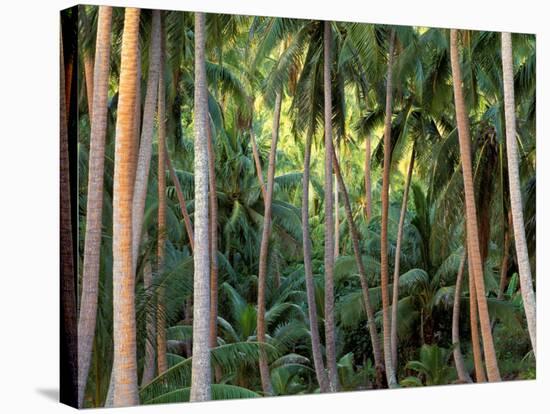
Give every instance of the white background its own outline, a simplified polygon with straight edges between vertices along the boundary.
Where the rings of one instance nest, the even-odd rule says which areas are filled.
[[[0,206],[0,412],[68,412],[72,409],[57,403],[58,387],[58,159],[58,10],[75,4],[64,0],[32,1],[8,0],[2,2],[0,29]],[[549,294],[545,278],[549,268],[548,215],[543,207],[549,204],[545,186],[550,180],[550,161],[543,128],[544,103],[550,92],[542,72],[550,66],[548,13],[544,8],[544,1],[523,0],[518,2],[478,0],[433,1],[421,0],[387,0],[382,2],[342,0],[330,2],[295,0],[256,1],[250,0],[119,1],[94,3],[256,15],[270,15],[384,23],[515,31],[537,33],[537,83],[538,223],[537,288],[539,352],[536,381],[495,384],[448,386],[433,388],[344,393],[327,395],[171,405],[110,410],[102,412],[184,413],[242,413],[254,410],[263,413],[315,412],[320,413],[358,412],[457,413],[469,412],[530,413],[549,412],[550,389],[548,347],[543,330],[543,323],[550,320],[543,298]]]

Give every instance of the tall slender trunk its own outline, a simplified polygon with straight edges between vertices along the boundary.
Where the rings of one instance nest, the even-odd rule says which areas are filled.
[[[60,364],[61,376],[60,401],[74,406],[78,404],[78,367],[77,309],[75,266],[74,262],[73,229],[71,199],[69,141],[67,119],[67,108],[65,90],[65,78],[63,44],[62,34],[60,34],[60,89],[59,93],[60,149],[60,199],[60,284],[60,321],[61,325],[60,334],[60,347],[63,358]]]
[[[519,271],[520,286],[530,339],[533,350],[536,357],[536,302],[529,260],[529,255],[526,241],[520,180],[518,152],[516,138],[516,130],[515,107],[512,43],[511,33],[502,33],[502,58],[503,72],[504,102],[506,126],[506,140],[510,198],[511,208],[513,220],[514,238]]]
[[[311,126],[307,131],[304,161],[304,167],[302,187],[303,191],[302,200],[302,225],[303,245],[304,265],[308,311],[309,322],[312,348],[312,353],[316,375],[320,387],[320,391],[324,393],[329,391],[328,379],[325,370],[322,355],[321,344],[318,326],[318,320],[316,303],[315,298],[315,288],[313,276],[312,255],[312,245],[309,227],[309,197],[311,150],[313,132]]]
[[[265,304],[267,273],[267,265],[269,253],[269,239],[271,235],[272,211],[272,204],[274,181],[276,165],[276,157],[282,99],[282,92],[278,91],[276,95],[274,111],[271,146],[269,157],[266,196],[264,203],[264,220],[260,250],[258,278],[258,298],[257,321],[257,335],[258,341],[261,345],[266,342],[266,329],[265,322],[266,302]],[[263,392],[267,395],[273,395],[273,391],[267,357],[263,349],[260,353],[259,365]]]
[[[256,171],[261,190],[264,203],[266,198],[266,193],[264,181],[263,179],[261,163],[256,139],[254,132],[252,128],[250,128],[250,137]]]
[[[383,322],[383,331],[384,351],[385,367],[388,386],[391,388],[396,386],[397,382],[392,362],[391,345],[390,301],[388,288],[389,276],[388,253],[388,219],[389,197],[389,189],[391,158],[391,133],[392,111],[392,78],[393,58],[395,35],[395,31],[392,29],[390,37],[386,86],[386,103],[384,133],[384,154],[382,196],[381,239],[381,279]]]
[[[471,155],[471,143],[469,125],[462,88],[462,79],[458,48],[457,29],[451,29],[450,39],[451,61],[455,106],[460,147],[460,151],[463,173],[465,201],[469,261],[473,271],[483,345],[488,377],[489,381],[501,381],[491,329],[485,291],[482,261],[481,259],[477,218],[473,180]]]
[[[83,58],[84,68],[85,81],[86,93],[88,109],[89,120],[91,125],[93,114],[93,105],[94,83],[94,58],[89,52],[85,52],[85,54]],[[99,9],[101,11],[101,5]],[[99,24],[98,27],[99,30]]]
[[[149,307],[147,311],[146,320],[146,330],[145,349],[144,364],[141,384],[144,385],[149,383],[155,376],[155,342],[156,334],[155,315],[149,310],[153,307]],[[144,289],[148,297],[151,297],[151,289],[153,285],[153,276],[151,263],[148,260],[143,267],[143,271]]]
[[[338,159],[335,152],[333,150],[333,167],[342,192],[346,217],[349,225],[354,255],[359,274],[365,308],[367,316],[369,330],[373,352],[376,371],[376,386],[381,389],[384,382],[383,378],[384,374],[384,362],[378,334],[375,321],[375,315],[372,304],[370,300],[369,289],[364,264],[362,260],[359,242],[359,233],[354,221],[349,196],[341,171]]]
[[[207,147],[208,151],[209,181],[210,230],[210,347],[213,348],[217,346],[218,291],[218,262],[217,258],[218,246],[218,236],[217,232],[218,218],[218,204],[216,188],[215,162],[216,162],[214,145],[213,144],[213,137],[211,131],[210,122],[208,128],[208,143]],[[220,379],[221,372],[216,372],[216,380]]]
[[[132,191],[133,185],[131,167],[132,162],[130,158],[132,153],[136,91],[136,74],[140,9],[126,7],[121,53],[121,61],[118,108],[117,113],[113,201],[113,305],[114,359],[113,367],[114,385],[114,406],[134,405],[139,404],[137,380],[136,345],[135,298],[135,280],[132,263]]]
[[[324,66],[323,70],[324,86],[324,116],[325,138],[325,183],[324,187],[325,199],[324,207],[325,213],[325,242],[324,255],[325,277],[325,334],[327,366],[330,388],[331,392],[338,392],[339,386],[336,357],[336,349],[334,303],[334,228],[333,205],[333,180],[332,149],[333,145],[332,134],[332,92],[331,87],[332,40],[331,25],[330,21],[324,21]]]
[[[210,400],[211,396],[211,381],[209,316],[210,310],[210,281],[209,206],[208,192],[209,180],[208,157],[208,112],[207,87],[205,61],[205,13],[195,13],[195,50],[194,133],[195,137],[194,148],[195,206],[195,236],[194,269],[193,314],[193,334],[191,390],[190,397],[190,402]]]
[[[465,367],[462,353],[460,347],[460,334],[459,330],[460,312],[460,303],[465,264],[467,256],[465,251],[462,256],[456,280],[453,305],[452,322],[452,343],[454,347],[453,354],[455,365],[460,382],[470,383],[472,382],[471,378]]]
[[[369,134],[365,138],[365,168],[364,174],[365,196],[365,205],[364,212],[367,223],[371,219],[372,215],[372,201],[371,178],[370,166],[371,160],[371,138]]]
[[[194,235],[193,226],[189,215],[187,211],[186,202],[185,198],[183,194],[182,189],[174,169],[171,162],[170,158],[165,145],[164,149],[165,153],[166,165],[169,170],[170,176],[175,188],[177,197],[180,205],[180,209],[182,213],[184,219],[184,223],[188,237],[190,247],[192,252],[194,252]]]
[[[474,275],[470,261],[468,259],[469,291],[469,300],[470,320],[471,340],[476,382],[486,382],[487,379],[483,362],[482,353],[480,345],[480,339],[478,319],[478,314],[476,294]]]
[[[510,211],[508,217],[508,224],[505,228],[504,234],[503,253],[500,270],[499,291],[498,289],[497,299],[502,300],[506,289],[507,281],[507,276],[509,264],[510,236],[510,232],[512,228],[512,216]]]
[[[400,258],[405,219],[407,208],[408,195],[415,161],[415,148],[416,142],[414,142],[411,154],[405,185],[398,227],[397,240],[395,256],[393,280],[392,310],[391,325],[391,353],[393,368],[396,373],[398,369],[398,352],[397,354],[398,342],[397,324],[398,314],[399,286],[400,262]]]
[[[161,48],[159,62],[158,95],[158,235],[157,258],[157,275],[162,275],[164,267],[166,240],[166,189],[165,160],[166,154],[165,150],[166,144],[166,96],[164,73],[164,64],[165,60],[164,49],[164,44],[161,40]],[[165,287],[161,286],[158,291],[157,306],[157,325],[156,329],[157,341],[157,366],[159,374],[163,373],[168,367],[166,352],[167,347],[166,328]]]
[[[340,187],[337,179],[334,183],[334,225],[335,223],[334,230],[335,239],[334,246],[334,254],[335,260],[339,256],[340,248],[340,229],[339,206],[339,197]],[[337,137],[336,144],[334,147],[335,154],[337,159],[339,155],[339,147],[338,143],[339,141]]]
[[[150,46],[148,79],[144,106],[143,119],[135,179],[133,199],[133,226],[132,230],[133,234],[132,250],[133,258],[133,265],[134,273],[136,268],[140,244],[147,190],[152,150],[152,145],[154,118],[157,102],[158,89],[161,53],[161,19],[159,10],[153,10],[151,42]]]
[[[108,94],[112,8],[108,6],[100,6],[98,16],[94,74],[94,82],[87,83],[91,88],[91,84],[95,84],[90,113],[94,113],[91,119],[90,148],[88,174],[86,225],[83,266],[81,304],[78,323],[78,363],[79,369],[78,384],[78,406],[82,408],[91,361],[97,313],[101,239],[102,231],[103,196],[105,149],[105,141],[107,126]]]

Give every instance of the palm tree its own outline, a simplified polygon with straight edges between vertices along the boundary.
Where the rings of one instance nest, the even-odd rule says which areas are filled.
[[[309,224],[309,197],[310,175],[311,150],[313,130],[311,126],[307,131],[304,160],[304,166],[302,190],[302,228],[304,268],[308,308],[309,323],[311,336],[312,353],[316,375],[320,388],[320,392],[328,392],[329,388],[322,355],[318,324],[317,308],[315,300],[315,288],[313,276],[312,259],[312,247]]]
[[[464,365],[464,361],[460,346],[460,334],[459,330],[460,312],[460,303],[465,264],[467,258],[465,251],[462,256],[457,274],[454,295],[452,319],[452,333],[453,355],[458,376],[461,381],[468,383],[472,381]]]
[[[334,228],[333,205],[333,180],[332,149],[333,144],[332,133],[332,105],[331,72],[332,30],[330,21],[324,21],[324,61],[323,68],[324,90],[324,115],[325,137],[325,182],[324,186],[325,196],[324,204],[325,208],[325,254],[324,258],[325,268],[325,319],[326,353],[329,383],[331,392],[338,392],[338,376],[336,360],[336,344],[334,310]]]
[[[102,218],[105,148],[105,140],[107,128],[107,115],[110,55],[112,8],[108,6],[99,6],[94,75],[94,95],[90,112],[91,120],[90,147],[88,173],[88,187],[85,243],[83,265],[81,306],[78,322],[78,365],[79,369],[78,386],[78,406],[82,407],[91,360],[97,312],[100,256],[99,256],[102,232]]]
[[[210,317],[210,274],[209,211],[208,188],[209,184],[208,155],[208,101],[205,62],[205,13],[195,13],[195,79],[194,102],[194,132],[195,136],[194,149],[195,207],[195,228],[194,273],[193,314],[193,356],[190,401],[204,401],[211,399],[211,378],[210,355],[209,323]]]
[[[159,75],[159,71],[161,64],[161,18],[159,10],[153,10],[152,15],[152,25],[151,42],[149,50],[149,69],[143,114],[143,118],[137,163],[133,199],[133,214],[132,218],[133,222],[133,266],[135,272],[138,256],[142,229],[150,166],[152,151],[152,144],[154,117],[157,102]]]
[[[350,231],[353,251],[355,260],[359,274],[362,293],[363,295],[364,307],[367,314],[369,330],[375,364],[377,386],[381,389],[383,382],[384,362],[375,321],[375,316],[370,297],[369,289],[366,272],[359,245],[359,235],[354,220],[348,193],[341,171],[336,153],[333,150],[333,160],[335,173],[342,192],[344,204],[344,208]]]
[[[536,357],[536,300],[533,286],[526,239],[523,212],[523,205],[522,201],[516,133],[514,82],[512,47],[512,38],[510,33],[502,32],[502,54],[504,101],[506,128],[506,140],[510,199],[515,243],[523,304],[526,316],[528,329],[533,350]]]
[[[127,7],[125,14],[121,53],[119,97],[117,113],[114,180],[113,189],[113,321],[114,360],[113,365],[114,387],[113,399],[115,406],[126,406],[138,404],[137,368],[136,353],[135,286],[132,258],[132,192],[133,184],[130,158],[132,154],[136,92],[136,71],[138,55],[138,40],[140,9]]]
[[[451,63],[456,115],[463,175],[468,247],[469,262],[473,271],[483,346],[489,381],[500,381],[500,375],[493,340],[488,312],[480,250],[479,238],[472,172],[471,149],[471,143],[469,127],[469,122],[462,90],[462,77],[458,49],[458,34],[456,29],[451,29],[450,36]]]
[[[476,289],[473,269],[469,259],[468,262],[468,269],[469,299],[470,321],[471,340],[476,382],[486,382],[487,378],[484,365],[483,364],[482,353],[480,345],[479,320],[478,315],[478,309],[476,296]]]
[[[386,375],[389,388],[394,387],[397,383],[393,367],[392,360],[390,305],[388,286],[389,280],[388,257],[388,229],[389,185],[390,176],[391,154],[391,129],[392,107],[392,79],[393,59],[395,36],[395,32],[392,28],[389,41],[389,49],[387,75],[386,82],[386,102],[384,130],[384,153],[382,195],[381,239],[381,282],[382,296],[383,318],[383,331],[384,353]]]
[[[265,316],[265,291],[266,287],[269,240],[271,236],[271,216],[273,191],[276,162],[277,143],[279,136],[279,127],[282,99],[282,92],[277,92],[275,102],[273,124],[271,145],[269,157],[266,196],[264,203],[264,219],[260,249],[258,279],[258,303],[257,328],[258,342],[265,343],[266,339]],[[263,392],[267,395],[273,395],[273,390],[270,378],[269,369],[265,355],[261,353],[259,362],[262,385]]]
[[[405,184],[399,221],[398,228],[396,248],[394,269],[393,282],[392,308],[391,327],[391,350],[392,362],[394,371],[397,371],[398,356],[397,351],[398,336],[397,331],[398,314],[396,305],[399,299],[399,278],[400,266],[401,248],[403,235],[405,216],[406,217],[408,196],[411,179],[414,167],[415,155],[415,142],[413,146],[406,179]]]

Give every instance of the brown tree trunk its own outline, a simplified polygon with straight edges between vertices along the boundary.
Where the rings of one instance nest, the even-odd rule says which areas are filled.
[[[333,177],[332,154],[333,149],[332,130],[332,87],[331,83],[332,41],[331,25],[330,21],[324,21],[324,66],[323,70],[324,86],[324,116],[325,138],[325,183],[324,187],[325,199],[325,245],[324,254],[325,276],[325,334],[327,366],[330,388],[331,392],[337,392],[339,388],[338,373],[337,369],[334,306],[334,228],[333,205]]]
[[[499,290],[498,291],[497,299],[501,300],[503,299],[507,284],[507,278],[509,258],[510,240],[510,231],[512,227],[512,219],[511,212],[509,212],[508,217],[508,224],[505,228],[504,235],[503,255],[501,263],[500,272]]]
[[[398,368],[398,355],[397,351],[398,339],[397,327],[399,291],[400,261],[401,248],[403,235],[405,218],[407,210],[408,195],[414,166],[415,156],[415,147],[416,143],[413,143],[413,146],[406,179],[398,227],[397,242],[395,256],[393,282],[391,329],[391,353],[394,372],[397,372]]]
[[[91,360],[96,324],[98,296],[101,239],[102,235],[103,195],[104,174],[105,142],[107,127],[108,95],[109,79],[112,8],[108,6],[100,6],[98,15],[96,49],[95,56],[94,80],[90,81],[87,77],[88,95],[91,91],[92,85],[96,84],[92,92],[96,95],[89,100],[91,125],[87,194],[86,227],[83,263],[81,302],[78,325],[78,348],[79,384],[78,388],[79,398],[78,406],[82,407]]]
[[[192,223],[189,215],[187,211],[186,202],[182,191],[181,186],[173,168],[169,155],[165,146],[164,150],[165,154],[166,164],[170,174],[171,179],[174,185],[177,197],[180,205],[180,209],[182,213],[184,220],[185,227],[187,232],[190,246],[192,253],[194,250],[194,232]]]
[[[333,150],[333,167],[342,192],[345,212],[350,230],[353,250],[356,263],[358,269],[363,296],[365,310],[367,315],[369,331],[373,350],[374,361],[376,370],[376,384],[377,388],[382,388],[384,382],[383,378],[384,372],[384,362],[378,334],[375,322],[375,314],[370,300],[369,291],[365,268],[362,260],[359,242],[359,233],[354,223],[352,211],[348,192],[342,175],[337,157]]]
[[[310,127],[307,132],[304,160],[304,167],[302,187],[303,188],[302,205],[302,227],[303,243],[304,267],[308,308],[308,312],[312,349],[312,353],[317,380],[319,384],[321,393],[329,392],[328,379],[325,370],[322,354],[320,337],[318,327],[318,323],[317,308],[315,298],[315,288],[313,276],[312,255],[312,245],[309,228],[309,188],[312,135],[312,128]]]
[[[368,134],[365,138],[365,170],[364,174],[365,194],[365,205],[364,212],[367,223],[371,219],[372,215],[372,201],[371,178],[370,166],[371,160],[371,138]]]
[[[137,378],[135,302],[135,281],[132,262],[132,192],[133,184],[131,167],[132,163],[131,156],[132,152],[136,94],[136,75],[140,9],[126,8],[122,41],[119,98],[117,114],[113,200],[113,303],[114,361],[113,365],[114,387],[114,406],[125,406],[139,404]]]
[[[389,278],[388,251],[388,229],[389,189],[391,158],[391,133],[392,111],[392,79],[393,57],[395,35],[395,31],[392,29],[389,42],[389,49],[386,88],[386,104],[384,134],[384,157],[383,172],[382,195],[381,239],[381,280],[383,320],[383,333],[385,368],[388,385],[391,389],[396,386],[397,382],[392,362],[391,345],[391,334],[390,301],[388,288]]]
[[[491,329],[484,283],[483,268],[481,259],[473,179],[471,155],[471,143],[469,125],[462,89],[462,79],[458,48],[457,29],[451,29],[450,39],[451,53],[451,61],[455,106],[459,138],[461,159],[463,172],[467,231],[469,261],[474,275],[474,280],[478,306],[478,312],[488,377],[489,381],[501,381]]]
[[[469,291],[470,326],[471,334],[472,350],[474,362],[475,376],[476,382],[486,382],[487,380],[485,369],[483,364],[482,353],[480,345],[480,341],[477,306],[475,283],[470,261],[468,259]]]
[[[85,54],[83,60],[84,65],[85,83],[87,100],[89,120],[91,125],[92,120],[93,116],[93,104],[94,82],[94,58],[89,52]],[[99,9],[101,11],[101,5]],[[96,49],[97,47],[97,41],[96,43]]]
[[[157,258],[157,273],[160,277],[163,273],[164,267],[166,240],[166,187],[165,162],[166,153],[164,149],[166,145],[166,92],[164,74],[164,65],[165,61],[164,50],[164,43],[161,41],[161,49],[159,58],[158,97],[158,235]],[[156,329],[157,339],[157,363],[158,373],[161,374],[168,369],[167,356],[166,322],[165,293],[165,289],[162,285],[158,290],[157,307],[157,325]]]
[[[146,322],[146,330],[145,349],[144,364],[141,384],[144,385],[148,384],[155,376],[155,344],[156,334],[155,315],[147,309]],[[151,291],[153,284],[152,264],[148,261],[143,265],[143,273],[144,287],[147,297],[151,297]]]
[[[269,239],[271,235],[272,211],[272,204],[274,181],[276,165],[276,154],[279,135],[279,128],[282,98],[282,92],[278,91],[276,96],[275,103],[271,145],[269,157],[266,197],[264,201],[264,220],[260,250],[258,280],[258,299],[257,322],[257,336],[259,344],[266,343],[265,310],[266,312],[265,293],[267,277],[267,266],[269,251]],[[267,357],[263,349],[260,353],[259,365],[263,392],[266,395],[273,395],[273,391]]]
[[[460,347],[460,334],[459,330],[460,314],[460,303],[465,264],[467,255],[465,251],[462,256],[456,280],[453,305],[452,322],[452,343],[454,347],[453,351],[453,355],[458,377],[461,382],[468,383],[473,382],[465,367],[462,353]]]

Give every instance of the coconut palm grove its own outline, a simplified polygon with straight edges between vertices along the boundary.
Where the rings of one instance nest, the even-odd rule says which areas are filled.
[[[536,374],[535,255],[536,216],[535,35],[494,32],[80,5],[61,13],[61,173],[62,352],[69,361],[62,373],[74,405],[81,407],[120,406],[535,379]]]

